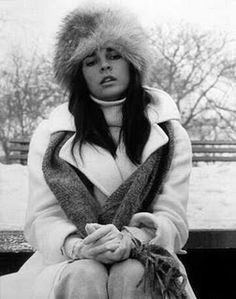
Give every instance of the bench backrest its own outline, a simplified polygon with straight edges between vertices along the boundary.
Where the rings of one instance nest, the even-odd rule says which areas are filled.
[[[202,161],[204,162],[227,161],[236,161],[236,141],[223,141],[225,140],[217,141],[204,141],[195,140],[191,141],[192,145],[193,158],[193,162],[198,162]],[[17,139],[12,141],[11,139],[9,149],[10,154],[9,156],[9,160],[14,163],[20,163],[26,165],[29,146],[29,139]]]
[[[29,146],[29,139],[20,138],[22,139],[18,139],[10,140],[9,145],[9,156],[8,158],[10,162],[15,163],[19,163],[23,165],[26,165],[27,161]]]
[[[207,162],[224,161],[236,161],[236,141],[226,141],[222,140],[218,141],[199,141],[195,140],[190,142],[192,142],[193,160],[193,162],[198,162],[203,161]]]

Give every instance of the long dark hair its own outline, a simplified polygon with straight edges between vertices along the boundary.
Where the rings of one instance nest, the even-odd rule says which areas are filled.
[[[80,155],[81,153],[81,145],[86,142],[97,145],[105,149],[111,153],[113,157],[116,157],[116,145],[110,133],[108,126],[101,109],[89,96],[90,93],[87,86],[86,82],[82,73],[82,67],[78,67],[78,70],[73,79],[70,86],[69,103],[69,110],[74,117],[76,130],[76,134],[74,140],[72,150],[76,142],[80,141]],[[139,72],[130,63],[130,82],[127,90],[125,103],[123,103],[122,112],[122,125],[120,133],[120,138],[123,137],[123,141],[125,146],[127,155],[132,162],[137,165],[141,163],[142,152],[150,133],[150,124],[145,115],[145,109],[150,100],[150,96],[142,86]]]

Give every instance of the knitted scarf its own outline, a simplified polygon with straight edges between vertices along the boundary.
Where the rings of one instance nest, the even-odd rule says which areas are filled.
[[[156,196],[161,193],[163,182],[170,167],[174,148],[174,138],[172,129],[170,124],[166,122],[161,125],[169,137],[169,142],[151,154],[147,160],[137,168],[135,172],[122,183],[107,199],[102,208],[90,190],[91,182],[76,168],[59,158],[59,153],[61,148],[72,135],[72,132],[67,132],[63,131],[52,134],[50,140],[49,144],[44,156],[42,168],[46,182],[55,196],[66,215],[76,226],[79,234],[82,239],[87,235],[85,229],[86,223],[114,224],[119,230],[128,225],[133,215],[138,212],[146,211],[148,207]],[[156,245],[142,244],[137,239],[133,239],[135,246],[131,251],[130,258],[134,258],[140,261],[145,267],[145,272],[142,281],[145,288],[149,288],[154,294],[162,294],[163,298],[167,295],[173,295],[177,298],[186,299],[185,290],[186,277],[179,271],[179,267],[177,262],[167,250]],[[154,283],[157,280],[159,284]],[[158,284],[161,288],[157,288]]]

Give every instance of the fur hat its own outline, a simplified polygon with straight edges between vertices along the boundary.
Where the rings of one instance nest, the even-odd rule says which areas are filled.
[[[90,54],[96,49],[103,47],[111,47],[115,49],[137,69],[141,75],[143,84],[147,77],[148,69],[151,57],[148,36],[134,14],[123,7],[117,7],[104,5],[100,5],[95,7],[87,4],[83,7],[77,8],[66,16],[58,33],[54,63],[55,76],[58,81],[63,87],[68,88],[73,77],[80,63],[86,56]]]

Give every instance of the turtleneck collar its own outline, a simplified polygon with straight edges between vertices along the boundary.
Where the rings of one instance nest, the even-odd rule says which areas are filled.
[[[91,95],[90,94],[90,98],[95,102],[101,106],[114,106],[122,104],[126,99],[126,97],[122,99],[113,101],[108,101],[100,100]]]
[[[106,101],[100,100],[91,95],[90,94],[91,99],[98,104],[103,112],[104,116],[109,127],[118,127],[120,128],[122,124],[122,106],[126,98],[120,99],[122,100],[112,101]]]

